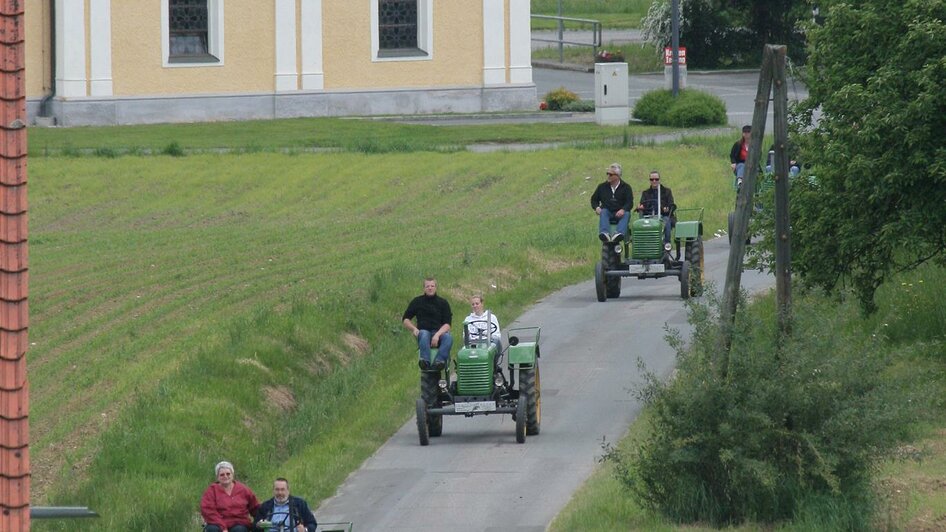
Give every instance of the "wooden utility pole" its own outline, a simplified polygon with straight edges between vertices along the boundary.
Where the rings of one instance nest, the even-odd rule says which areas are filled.
[[[722,330],[719,354],[726,359],[720,361],[719,368],[725,375],[728,367],[728,360],[739,297],[749,222],[758,175],[763,136],[767,118],[769,97],[775,84],[775,130],[776,230],[776,268],[780,335],[788,334],[790,330],[791,299],[790,294],[790,252],[787,143],[787,91],[785,72],[786,47],[782,45],[765,45],[759,82],[755,103],[750,140],[743,182],[737,197],[734,223],[720,318]]]
[[[786,59],[786,46],[773,47],[774,105],[774,122],[775,152],[774,156],[775,202],[775,241],[777,314],[779,329],[779,346],[783,339],[791,333],[791,246],[789,200],[789,162],[788,153]]]

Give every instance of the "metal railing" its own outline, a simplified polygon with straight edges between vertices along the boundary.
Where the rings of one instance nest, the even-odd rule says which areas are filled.
[[[577,46],[589,46],[593,48],[593,54],[597,55],[598,49],[602,44],[602,24],[599,20],[547,15],[538,15],[534,14],[530,16],[534,19],[553,20],[558,21],[558,39],[552,39],[532,37],[531,41],[555,43],[558,45],[559,57],[560,64],[564,62],[564,45]],[[565,39],[565,22],[574,22],[583,25],[591,25],[591,42],[571,41]]]

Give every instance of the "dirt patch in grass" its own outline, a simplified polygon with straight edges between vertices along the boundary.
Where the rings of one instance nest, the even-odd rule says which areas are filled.
[[[482,295],[487,301],[487,309],[489,306],[489,297],[490,293],[498,291],[511,289],[521,280],[521,276],[510,268],[495,268],[483,272],[481,276],[476,279],[443,289],[444,294],[452,300],[457,300],[468,302],[471,297],[476,294]]]
[[[343,333],[342,338],[344,345],[359,357],[364,356],[368,351],[370,347],[368,341],[361,337],[351,333]]]
[[[265,386],[263,391],[267,404],[275,406],[279,410],[283,412],[288,412],[293,410],[296,406],[296,401],[291,391],[287,388],[283,386]]]
[[[530,262],[537,265],[544,273],[553,273],[561,271],[580,265],[583,262],[575,260],[568,260],[552,257],[541,251],[533,248],[528,249],[528,258]]]

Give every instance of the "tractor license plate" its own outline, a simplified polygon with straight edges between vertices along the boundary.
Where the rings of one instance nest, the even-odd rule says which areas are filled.
[[[482,412],[489,412],[497,410],[495,401],[472,401],[470,402],[460,402],[455,404],[455,411],[459,413]]]
[[[650,273],[662,273],[666,270],[663,264],[630,264],[628,268],[629,273],[633,274]]]

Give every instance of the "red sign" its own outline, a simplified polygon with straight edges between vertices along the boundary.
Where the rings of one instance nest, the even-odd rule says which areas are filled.
[[[672,47],[665,47],[664,52],[664,64],[668,66],[672,65]],[[686,65],[686,47],[678,47],[678,57],[679,65]]]

